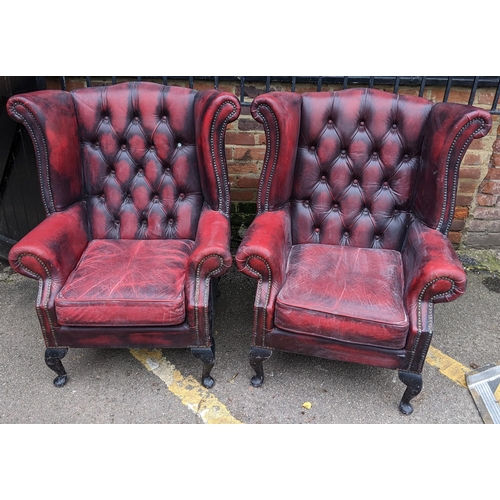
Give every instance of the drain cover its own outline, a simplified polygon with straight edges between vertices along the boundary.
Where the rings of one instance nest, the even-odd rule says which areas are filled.
[[[471,371],[466,374],[466,381],[471,394],[482,418],[485,424],[500,424],[500,365],[489,364],[480,368]]]

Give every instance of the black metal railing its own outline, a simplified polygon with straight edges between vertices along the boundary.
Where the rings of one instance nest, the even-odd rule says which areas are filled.
[[[489,111],[493,114],[500,114],[498,107],[500,92],[500,76],[393,76],[319,76],[315,77],[305,76],[278,77],[264,76],[226,76],[222,77],[212,76],[181,76],[171,77],[163,76],[151,77],[140,76],[136,77],[104,77],[104,80],[112,84],[127,80],[134,79],[138,81],[156,81],[168,86],[169,80],[186,81],[190,89],[194,87],[196,81],[212,81],[214,88],[218,89],[221,82],[229,82],[238,84],[239,92],[238,98],[243,106],[250,106],[251,100],[246,89],[248,84],[256,84],[261,87],[262,91],[269,92],[272,84],[288,85],[292,92],[296,91],[298,84],[304,84],[315,85],[317,91],[321,91],[326,85],[341,85],[343,90],[352,86],[373,88],[377,86],[391,86],[393,93],[398,93],[401,87],[419,87],[418,96],[423,97],[426,88],[431,86],[444,87],[443,103],[448,101],[452,87],[466,88],[470,89],[468,104],[472,106],[478,89],[486,87],[495,89],[495,93],[491,100]],[[98,84],[102,84],[103,77],[92,77],[84,77],[87,86],[93,86],[92,78],[98,78]],[[62,76],[59,79],[61,89],[66,90],[66,77]],[[39,88],[44,88],[44,77],[36,77],[41,84]]]

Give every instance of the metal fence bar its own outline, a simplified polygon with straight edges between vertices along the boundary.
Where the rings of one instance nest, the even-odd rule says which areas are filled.
[[[270,88],[271,78],[272,77],[268,76],[266,78],[266,92],[269,92]]]
[[[375,80],[373,76],[372,75],[369,79],[369,88],[373,88],[374,86],[374,82]]]
[[[426,80],[426,76],[422,77],[421,83],[419,91],[419,97],[423,97],[424,89],[425,91]]]
[[[348,76],[344,76],[343,83],[343,87],[344,91],[346,88],[347,90],[348,84],[349,77]]]
[[[324,77],[318,77],[317,90],[319,92],[320,92],[322,88],[323,78]]]
[[[497,108],[498,103],[500,94],[500,78],[499,76],[499,81],[497,87],[494,99],[493,100],[491,111],[491,112],[495,114],[499,114],[500,112]]]
[[[296,76],[292,77],[292,80],[291,91],[294,92],[296,91],[296,77],[294,77]]]
[[[397,76],[399,77],[396,77],[394,86],[393,93],[396,94],[398,93],[400,83],[400,79],[401,77]]]
[[[452,77],[448,77],[448,79],[444,96],[443,98],[443,102],[447,102],[449,97],[449,95],[451,88],[453,79]]]
[[[476,93],[479,80],[479,78],[477,75],[474,79],[473,85],[471,91],[468,103],[470,105],[472,105],[474,101],[475,93]]]

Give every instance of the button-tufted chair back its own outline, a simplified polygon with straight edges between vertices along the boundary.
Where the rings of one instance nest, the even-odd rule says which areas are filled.
[[[200,179],[195,128],[195,111],[197,92],[189,89],[163,86],[143,82],[74,90],[72,94],[78,125],[78,137],[81,142],[84,196],[86,200],[92,238],[155,239],[194,239],[204,199]],[[226,191],[221,189],[221,204],[224,210]],[[227,184],[227,180],[219,179],[221,185]]]
[[[425,122],[431,109],[431,103],[421,99],[362,89],[353,89],[349,91],[307,94],[302,97],[300,128],[291,200],[293,244],[320,243],[368,248],[401,249],[411,211],[415,180],[418,175]]]

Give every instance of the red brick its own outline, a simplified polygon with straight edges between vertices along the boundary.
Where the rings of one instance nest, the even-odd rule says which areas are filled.
[[[485,177],[485,180],[500,180],[500,168],[489,168],[487,173]]]
[[[241,161],[260,161],[264,159],[265,155],[265,148],[259,147],[247,148],[249,147],[235,147],[233,154],[233,159]]]
[[[450,231],[448,235],[448,240],[449,238],[450,242],[456,245],[458,245],[461,241],[462,235],[460,232]]]
[[[455,219],[452,221],[451,228],[449,228],[453,231],[461,231],[464,229],[465,225],[465,220]]]
[[[480,187],[480,192],[485,194],[496,195],[500,194],[500,181],[488,180],[482,183]]]
[[[462,162],[463,165],[480,165],[482,164],[482,160],[480,155],[476,153],[473,153],[467,152]]]
[[[266,143],[266,135],[264,134],[256,134],[255,139],[256,140],[256,144],[265,145]]]
[[[234,175],[241,174],[260,174],[260,170],[254,161],[251,163],[247,163],[241,164],[231,163],[228,167],[229,174],[236,174]]]
[[[231,201],[256,201],[256,195],[257,193],[255,189],[234,189],[232,190],[231,191]]]
[[[488,105],[492,105],[495,94],[495,91],[489,91],[478,89],[475,98],[476,99],[478,104]]]
[[[230,186],[233,188],[252,188],[257,189],[259,184],[259,177],[241,176],[230,176]]]
[[[500,208],[492,207],[477,207],[474,211],[474,218],[479,219],[492,220],[496,220],[500,219]]]
[[[468,179],[462,179],[459,181],[459,185],[458,189],[459,193],[463,194],[474,193],[476,189],[478,184],[476,181]]]
[[[495,167],[500,167],[500,153],[493,153],[491,158],[492,160],[492,165]]]
[[[470,206],[471,202],[472,204],[473,197],[472,195],[458,194],[456,198],[456,203],[457,205],[466,206]]]
[[[476,167],[468,166],[462,166],[460,169],[459,178],[462,179],[479,179],[481,176],[481,169]]]
[[[487,206],[485,207],[491,206],[495,206],[496,202],[497,202],[498,196],[496,196],[489,194],[478,194],[476,198],[476,201],[479,206]]]
[[[226,144],[239,145],[255,145],[255,138],[254,134],[238,132],[228,131],[226,134]]]
[[[468,217],[469,213],[469,208],[460,206],[460,207],[457,206],[454,213],[454,217],[457,219],[465,219]]]
[[[252,119],[250,119],[242,118],[238,120],[238,129],[244,131],[262,131],[264,130],[263,125],[257,122],[256,120]]]
[[[485,141],[484,141],[480,139],[474,139],[471,143],[469,150],[473,150],[471,151],[478,150],[482,150],[486,149],[486,146]]]

